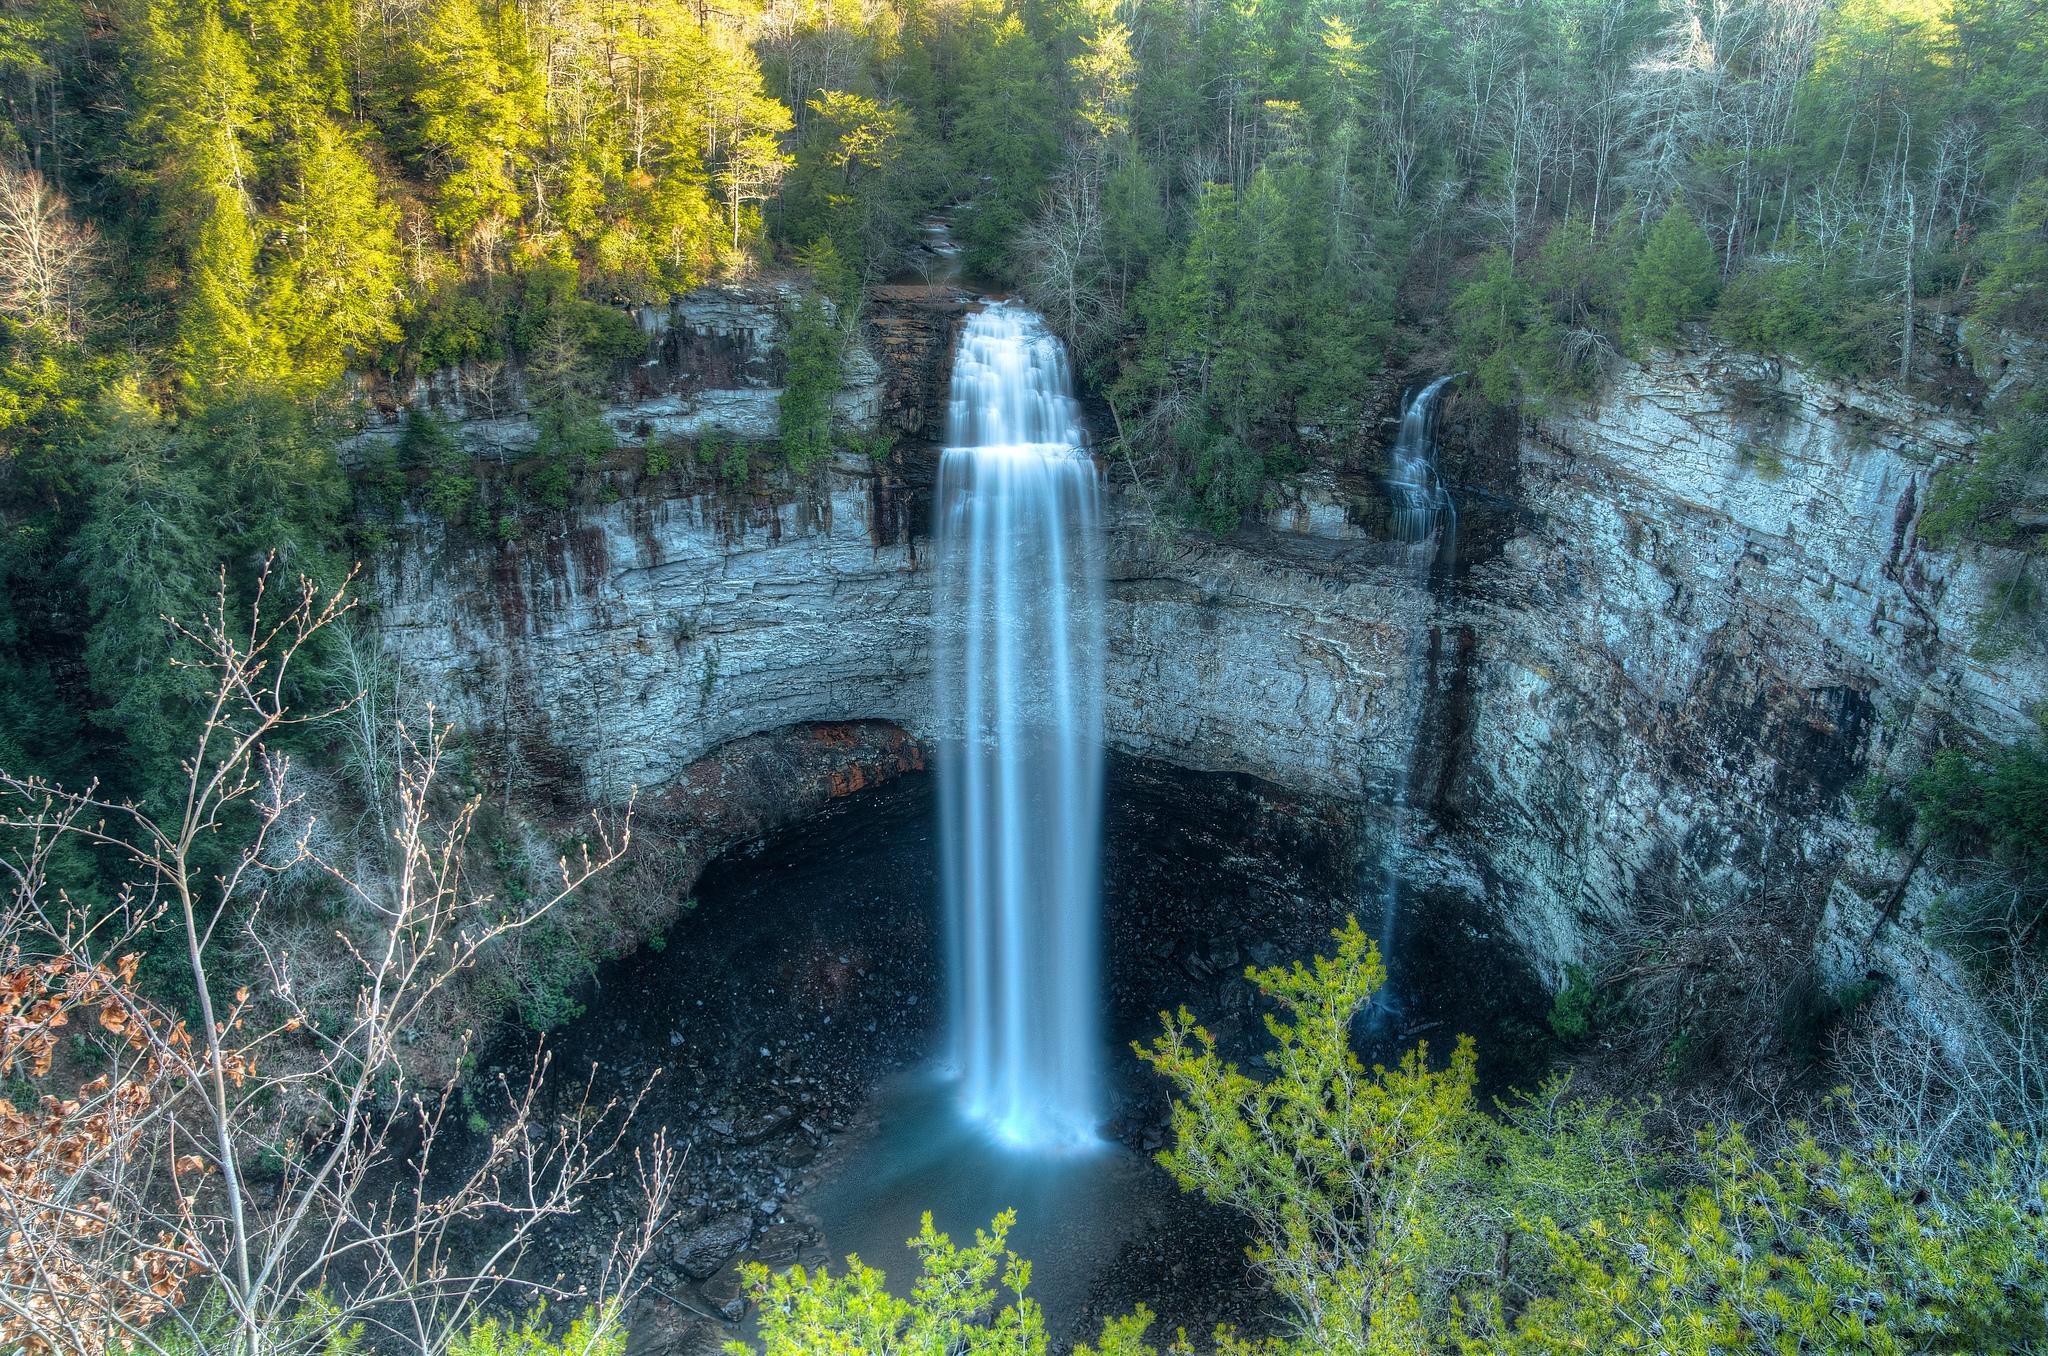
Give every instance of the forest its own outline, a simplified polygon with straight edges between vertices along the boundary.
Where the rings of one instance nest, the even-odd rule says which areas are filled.
[[[426,473],[435,502],[489,532],[516,532],[519,512],[549,505],[607,435],[580,417],[600,368],[639,342],[617,307],[796,262],[828,296],[891,274],[924,214],[953,203],[971,267],[1039,305],[1116,411],[1119,436],[1190,522],[1229,532],[1291,471],[1340,454],[1390,353],[1423,347],[1472,372],[1487,401],[1532,408],[1589,394],[1606,363],[1703,321],[1734,342],[1848,375],[1914,375],[1917,336],[1942,316],[1976,334],[2048,324],[2048,82],[2040,8],[2014,0],[1959,3],[1547,4],[794,4],[721,10],[664,4],[72,4],[15,4],[6,17],[6,253],[4,706],[12,756],[56,774],[90,767],[138,793],[173,778],[189,694],[153,661],[156,616],[190,614],[222,560],[282,559],[334,579],[375,526],[334,459],[358,373],[417,375],[466,361],[515,358],[532,368],[550,419],[550,467],[524,503],[491,513],[425,427],[369,496]],[[1958,491],[1952,530],[1988,534],[2041,455],[2037,400],[2008,410],[2010,456]]]
[[[540,537],[618,443],[597,410],[645,341],[632,312],[712,284],[787,284],[787,374],[774,446],[683,448],[731,487],[820,476],[836,451],[872,451],[831,412],[867,290],[903,276],[934,213],[950,221],[969,275],[1036,308],[1109,418],[1099,453],[1176,526],[1214,543],[1257,521],[1295,477],[1353,462],[1404,377],[1458,371],[1490,415],[1510,422],[1586,405],[1620,365],[1711,342],[1936,401],[1974,402],[1936,352],[1990,355],[2048,343],[2048,6],[2027,0],[647,0],[3,0],[0,37],[0,769],[7,773],[8,897],[77,943],[61,957],[5,956],[0,1075],[46,1074],[70,1014],[122,1047],[86,1100],[214,1086],[219,1124],[310,1105],[302,1072],[241,1103],[223,1085],[225,1032],[267,975],[259,956],[204,972],[197,924],[149,935],[133,909],[138,880],[228,904],[265,847],[268,754],[318,760],[334,740],[295,715],[340,707],[368,685],[361,615],[337,600],[407,506],[498,548]],[[1650,1103],[1575,1091],[1564,1076],[1486,1108],[1466,1045],[1367,1068],[1346,1041],[1386,971],[1355,922],[1308,966],[1253,967],[1278,1051],[1258,1078],[1227,1062],[1185,1009],[1138,1053],[1177,1098],[1163,1164],[1183,1187],[1244,1216],[1256,1268],[1292,1318],[1285,1337],[1215,1335],[1218,1352],[2048,1351],[2039,968],[2048,885],[2048,735],[1992,749],[1942,749],[1914,774],[1857,788],[1863,819],[1888,845],[1995,877],[1997,914],[1947,919],[2005,1019],[1945,1121],[1911,1068],[1864,1051],[1883,1094],[1845,1084],[1785,1135],[1678,1123]],[[157,1186],[150,1240],[110,1247],[131,1288],[97,1317],[42,1295],[48,1260],[0,1253],[0,1348],[41,1356],[429,1350],[454,1356],[611,1356],[626,1340],[606,1299],[491,1315],[452,1290],[332,1303],[343,1269],[293,1288],[234,1250],[180,1252],[177,1190]],[[914,1240],[924,1279],[905,1297],[866,1267],[749,1275],[766,1352],[1043,1352],[1049,1338],[1001,1219],[972,1245]],[[1937,477],[1920,531],[1939,544],[2013,552],[2000,597],[2013,615],[2038,615],[2048,391],[2022,388],[1987,406],[1976,458]],[[346,454],[374,396],[479,366],[519,371],[539,440],[519,478],[485,474],[445,421],[415,408],[388,456]],[[473,809],[438,841],[435,737],[414,732],[379,786],[407,800],[402,878],[425,891],[377,935],[456,969],[490,939],[443,927]],[[397,1031],[426,1008],[379,1009],[321,1056],[353,1116],[401,1076]],[[101,1154],[113,1131],[22,1092],[0,1123],[7,1154]],[[1565,1046],[1627,1019],[1580,973],[1559,993],[1550,1026]],[[1142,1310],[1102,1329],[1099,1356],[1212,1348],[1209,1334],[1168,1336]],[[610,1151],[593,1115],[534,1215],[561,1214]],[[410,1123],[386,1106],[336,1174],[363,1186]],[[510,902],[537,917],[624,853],[599,831],[553,893]],[[286,1169],[310,1212],[331,1190],[317,1155]],[[0,1185],[61,1216],[66,1190],[0,1172]],[[430,1318],[365,1333],[400,1301]],[[1814,996],[1832,1022],[1869,995]],[[308,1245],[294,1217],[274,1261]],[[71,1338],[38,1336],[54,1302]]]

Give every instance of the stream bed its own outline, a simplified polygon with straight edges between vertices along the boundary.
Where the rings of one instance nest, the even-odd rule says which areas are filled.
[[[662,1126],[688,1150],[683,1191],[634,1322],[634,1352],[705,1353],[752,1331],[738,1271],[745,1262],[839,1266],[850,1251],[906,1289],[916,1264],[906,1246],[925,1210],[960,1242],[1006,1207],[1020,1216],[1010,1245],[1035,1263],[1031,1294],[1043,1304],[1056,1349],[1097,1334],[1102,1319],[1146,1302],[1159,1316],[1158,1331],[1204,1333],[1226,1321],[1255,1334],[1278,1318],[1244,1257],[1248,1237],[1233,1213],[1183,1194],[1152,1158],[1167,1140],[1168,1090],[1129,1050],[1158,1030],[1159,1012],[1185,1004],[1247,1065],[1264,1043],[1260,1003],[1243,969],[1313,955],[1346,913],[1366,908],[1367,853],[1350,807],[1291,795],[1253,779],[1113,756],[1107,786],[1103,933],[1108,1114],[1099,1148],[1028,1156],[993,1143],[958,1116],[944,1065],[946,999],[932,779],[916,774],[843,800],[815,819],[723,856],[699,879],[692,902],[665,936],[599,975],[581,1018],[549,1038],[558,1080],[624,1092],[656,1078],[634,1125],[637,1139]],[[1483,1071],[1529,1078],[1527,1028],[1541,1016],[1539,989],[1473,921],[1423,895],[1407,904],[1396,944],[1403,949],[1401,1024],[1365,1056],[1382,1057],[1419,1030],[1441,1048],[1457,1030],[1480,1038]],[[633,1202],[628,1179],[594,1189],[582,1212],[547,1235],[528,1269],[573,1276],[591,1268]]]

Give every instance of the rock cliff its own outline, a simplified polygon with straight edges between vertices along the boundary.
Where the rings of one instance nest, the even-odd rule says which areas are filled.
[[[1976,416],[1711,348],[1628,365],[1594,407],[1506,430],[1452,419],[1443,455],[1465,513],[1455,562],[1386,540],[1371,468],[1305,486],[1263,522],[1222,543],[1191,535],[1153,512],[1139,486],[1119,484],[1110,532],[1107,727],[1119,749],[1375,806],[1404,800],[1410,872],[1481,899],[1551,979],[1643,888],[1734,898],[1793,875],[1837,895],[1845,934],[1898,871],[1851,815],[1852,785],[1947,728],[2003,739],[2025,728],[2048,673],[2038,636],[1992,660],[1978,641],[1998,560],[1931,550],[1916,530],[1936,470],[1972,452]],[[812,482],[729,489],[615,467],[591,501],[513,545],[484,544],[413,517],[373,573],[386,642],[403,670],[481,740],[573,798],[668,786],[729,740],[801,721],[875,719],[931,735],[929,593],[924,521],[957,297],[912,287],[873,302],[842,412],[898,437],[885,462],[842,458]],[[773,299],[722,294],[681,300],[649,331],[658,371],[611,413],[628,440],[703,429],[714,413],[773,429]],[[511,424],[481,418],[470,436],[517,449]]]

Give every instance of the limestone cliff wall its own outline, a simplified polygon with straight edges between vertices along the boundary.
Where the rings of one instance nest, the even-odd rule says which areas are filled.
[[[1794,368],[1720,351],[1670,354],[1624,371],[1596,408],[1532,426],[1518,446],[1511,525],[1497,554],[1475,565],[1438,609],[1436,623],[1466,648],[1438,803],[1438,828],[1503,891],[1530,901],[1509,922],[1553,972],[1643,889],[1727,899],[1798,881],[1834,895],[1845,929],[1867,931],[1870,899],[1888,893],[1899,867],[1853,819],[1851,790],[1870,769],[1911,766],[1931,739],[1954,733],[2001,740],[2024,732],[2048,688],[2041,637],[2011,636],[1989,651],[1982,643],[1995,580],[2009,560],[1930,549],[1916,531],[1937,469],[1970,454],[1979,419],[1904,399],[1894,390],[1824,382]]]
[[[1412,872],[1479,897],[1553,979],[1641,889],[1694,890],[1729,899],[1794,876],[1835,894],[1846,934],[1898,869],[1853,821],[1850,790],[1869,768],[1907,757],[1949,727],[2001,739],[2023,730],[2048,674],[2039,637],[2018,637],[1994,660],[1977,642],[1999,560],[1932,550],[1915,531],[1937,469],[1971,453],[1977,417],[1711,349],[1626,367],[1597,406],[1482,440],[1454,418],[1444,453],[1465,504],[1456,565],[1383,539],[1371,470],[1306,485],[1262,523],[1221,544],[1166,524],[1134,485],[1117,489],[1110,539],[1106,725],[1116,747],[1194,767],[1249,772],[1290,788],[1377,805],[1404,799]],[[509,547],[477,543],[417,517],[377,565],[372,583],[389,648],[411,680],[506,757],[577,796],[668,786],[707,751],[750,733],[801,721],[873,718],[931,734],[928,562],[922,525],[949,342],[944,302],[915,289],[877,306],[867,344],[879,362],[848,399],[904,435],[885,465],[843,460],[811,484],[730,491],[620,471],[592,502]],[[679,350],[711,342],[695,332],[685,307],[666,331]],[[688,398],[714,409],[720,391],[701,384]]]

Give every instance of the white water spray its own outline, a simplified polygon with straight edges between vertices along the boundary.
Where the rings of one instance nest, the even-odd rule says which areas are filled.
[[[936,670],[941,727],[948,735],[939,765],[942,867],[951,934],[953,1029],[965,1108],[1006,1140],[1036,1148],[1093,1142],[1099,1117],[1097,940],[1102,788],[1102,601],[1098,473],[1086,453],[1065,352],[1039,316],[1005,302],[988,306],[966,320],[956,358],[937,498]]]
[[[1417,393],[1405,408],[1391,454],[1388,490],[1394,536],[1409,546],[1409,605],[1403,716],[1406,741],[1389,794],[1386,845],[1382,856],[1380,891],[1381,917],[1376,941],[1389,978],[1372,1006],[1367,1029],[1379,1035],[1399,1009],[1394,984],[1402,866],[1402,840],[1408,808],[1408,793],[1424,704],[1424,657],[1430,572],[1439,561],[1449,562],[1455,558],[1457,510],[1440,473],[1436,432],[1439,395],[1458,374],[1437,378]]]

